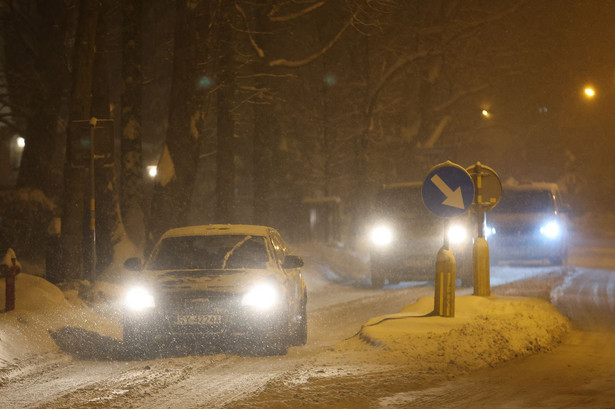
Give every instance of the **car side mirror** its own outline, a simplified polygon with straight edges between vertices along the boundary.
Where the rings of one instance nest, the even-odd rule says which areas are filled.
[[[301,257],[293,255],[289,255],[285,257],[285,258],[282,265],[282,268],[287,269],[294,269],[303,267],[304,263]]]
[[[572,208],[569,204],[565,203],[563,204],[561,204],[559,209],[558,209],[560,213],[568,216],[572,215]]]
[[[135,271],[141,271],[143,268],[143,264],[140,258],[136,257],[132,258],[128,258],[124,263],[124,267],[128,270]]]

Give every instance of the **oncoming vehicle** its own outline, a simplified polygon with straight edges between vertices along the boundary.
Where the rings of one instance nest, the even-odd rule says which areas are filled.
[[[385,185],[378,191],[369,230],[371,244],[370,251],[372,288],[380,288],[387,282],[392,285],[402,281],[424,281],[433,280],[435,276],[435,264],[438,251],[443,245],[446,229],[450,247],[455,257],[457,266],[457,278],[466,284],[471,278],[471,251],[470,224],[467,215],[455,217],[448,224],[446,219],[438,217],[430,212],[423,203],[421,190],[422,182],[407,182]]]
[[[168,230],[159,240],[135,283],[127,290],[124,300],[124,342],[140,350],[147,351],[158,343],[182,340],[204,345],[233,340],[245,343],[254,352],[275,355],[284,354],[289,346],[305,344],[307,339],[307,292],[301,269],[303,262],[300,257],[288,254],[287,246],[277,231],[271,227],[246,225],[203,225]],[[124,265],[128,268],[140,270],[139,259],[128,259]]]
[[[567,219],[565,215],[566,208],[562,203],[561,196],[557,185],[553,183],[528,183],[523,184],[503,186],[502,197],[497,206],[486,214],[486,226],[485,230],[490,252],[490,259],[495,262],[502,261],[548,261],[554,265],[561,265],[567,261],[568,247]]]

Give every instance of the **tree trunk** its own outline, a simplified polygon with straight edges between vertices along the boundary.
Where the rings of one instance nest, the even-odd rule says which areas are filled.
[[[100,272],[110,265],[114,257],[114,246],[119,240],[118,233],[121,226],[114,161],[105,161],[100,158],[95,160],[95,195],[96,217],[95,221],[96,245],[96,271],[88,271],[88,277],[94,279]],[[108,24],[112,16],[110,14],[113,9],[113,0],[103,0],[103,12],[100,16],[97,28],[97,33],[93,85],[93,98],[91,116],[99,119],[111,119],[110,106],[111,102],[109,83],[109,55],[112,48],[110,44],[111,36]],[[95,136],[95,145],[98,149],[102,144],[99,131]],[[92,232],[88,229],[88,244],[92,243],[91,236]],[[89,214],[86,214],[86,219],[89,219]],[[87,222],[86,227],[91,225]]]
[[[18,116],[20,111],[24,118],[20,121],[23,125],[22,134],[26,141],[22,155],[17,183],[18,187],[30,187],[40,189],[57,203],[60,196],[61,174],[54,165],[55,154],[58,150],[57,144],[61,144],[58,126],[63,105],[61,103],[69,85],[70,77],[63,57],[66,52],[64,45],[64,37],[66,33],[66,9],[63,2],[58,0],[39,0],[31,4],[14,4],[12,8],[7,8],[3,13],[11,13],[10,17],[3,21],[6,25],[2,28],[5,38],[5,42],[7,87],[13,104],[22,108],[13,110],[13,115]],[[23,18],[29,19],[25,24]]]
[[[71,131],[69,126],[67,137],[66,158],[64,176],[64,197],[62,219],[61,246],[62,260],[62,269],[65,279],[79,279],[83,277],[83,231],[84,209],[83,202],[86,184],[86,168],[76,167],[76,147],[80,144],[78,135]],[[70,121],[90,119],[92,84],[97,21],[100,5],[100,1],[80,0],[79,19],[76,38],[73,67],[73,78]]]
[[[271,81],[266,80],[263,74],[273,74],[272,70],[262,56],[255,66],[255,72],[258,76],[256,82],[256,89],[261,90],[261,97],[254,106],[254,127],[252,139],[253,148],[252,157],[254,184],[253,182],[253,223],[267,226],[272,224],[270,213],[271,205],[271,190],[274,153],[277,148],[275,142],[279,140],[279,135],[273,135],[279,132],[279,127],[274,126],[277,119],[273,113],[274,109],[273,96],[264,94],[271,93]],[[258,38],[258,43],[261,48],[267,49],[268,41],[272,31],[268,24],[269,20],[267,13],[271,8],[262,6],[257,8],[255,32],[261,34]]]
[[[143,176],[141,121],[141,97],[142,83],[141,60],[141,34],[142,0],[124,0],[122,4],[123,20],[123,52],[122,56],[123,86],[121,109],[122,132],[121,137],[121,179],[120,204],[124,226],[128,236],[139,249],[143,249],[145,242]]]
[[[198,111],[198,106],[195,96],[195,85],[198,71],[196,49],[196,36],[199,29],[195,11],[187,8],[186,0],[176,0],[176,19],[173,76],[170,101],[169,124],[165,144],[165,149],[159,163],[157,178],[155,182],[150,224],[149,247],[168,229],[186,224],[194,186],[198,156],[198,143],[199,135],[196,126],[192,126]]]
[[[218,44],[218,65],[217,118],[217,153],[216,158],[217,162],[216,181],[216,218],[218,223],[230,223],[233,217],[234,199],[234,182],[235,174],[233,142],[235,121],[232,113],[235,91],[235,81],[233,61],[233,30],[230,17],[233,6],[230,2],[224,2],[221,6],[221,11]]]

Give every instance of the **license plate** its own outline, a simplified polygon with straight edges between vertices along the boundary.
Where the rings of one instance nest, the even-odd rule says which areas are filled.
[[[222,323],[222,316],[218,315],[178,315],[177,318],[177,324],[180,325],[210,325],[208,326],[221,325]]]

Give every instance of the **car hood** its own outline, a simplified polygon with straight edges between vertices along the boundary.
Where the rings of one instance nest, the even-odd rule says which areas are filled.
[[[539,224],[545,222],[545,220],[552,219],[558,217],[553,213],[535,213],[503,214],[494,213],[492,214],[487,214],[487,223],[492,223],[500,225],[511,225],[520,223],[525,225],[528,224]]]
[[[145,271],[141,277],[143,281],[163,292],[211,292],[240,293],[244,292],[255,283],[270,280],[282,281],[282,275],[273,271],[265,269],[238,269],[234,270],[177,270],[155,271]]]

